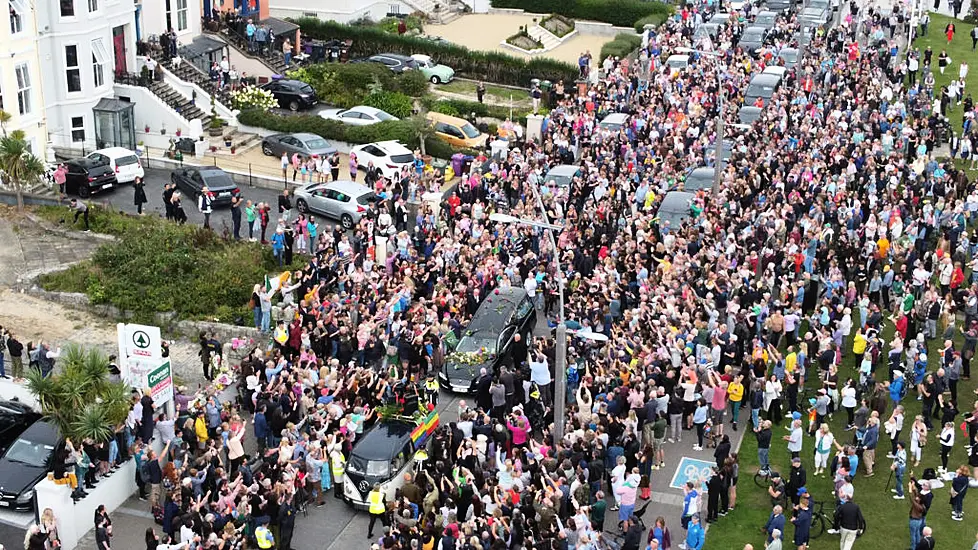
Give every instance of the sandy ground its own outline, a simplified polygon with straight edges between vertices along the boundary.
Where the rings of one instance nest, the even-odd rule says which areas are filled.
[[[58,345],[72,342],[103,347],[109,349],[116,348],[116,326],[114,322],[105,320],[88,313],[70,309],[56,303],[10,289],[0,290],[0,318],[5,326],[16,332],[22,342],[42,340]]]
[[[540,19],[540,15],[476,14],[465,15],[446,25],[426,25],[426,32],[431,35],[441,37],[451,42],[476,50],[492,50],[501,51],[517,57],[529,58],[531,57],[501,46],[500,42],[517,32],[522,25],[532,26],[534,18]],[[603,45],[614,37],[586,35],[578,34],[555,49],[540,55],[575,64],[581,53],[589,49],[596,59]]]

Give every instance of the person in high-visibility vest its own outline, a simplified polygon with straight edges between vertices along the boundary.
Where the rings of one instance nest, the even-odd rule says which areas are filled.
[[[367,498],[367,502],[369,506],[370,519],[367,538],[372,540],[374,525],[379,518],[384,527],[389,527],[389,522],[387,516],[386,496],[381,489],[381,485],[377,482],[373,487]]]
[[[340,500],[343,496],[343,481],[346,464],[346,460],[340,448],[337,444],[330,453],[330,458],[331,470],[334,487],[334,497]]]
[[[273,549],[275,545],[274,537],[264,522],[255,530],[255,535],[258,547],[263,550]]]
[[[426,399],[428,403],[437,406],[440,385],[438,380],[433,374],[429,374],[425,381],[425,389]]]

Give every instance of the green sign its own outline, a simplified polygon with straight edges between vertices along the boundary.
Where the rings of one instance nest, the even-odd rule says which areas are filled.
[[[145,332],[140,330],[133,333],[132,338],[133,343],[137,348],[144,349],[149,347],[150,343],[150,339],[149,335]]]
[[[173,387],[170,361],[166,360],[158,367],[150,371],[147,376],[147,384],[151,390],[151,394],[155,407],[161,406],[173,398]]]

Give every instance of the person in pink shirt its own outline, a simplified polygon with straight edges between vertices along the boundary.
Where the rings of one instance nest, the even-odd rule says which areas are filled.
[[[619,503],[618,518],[620,523],[629,518],[634,511],[638,488],[640,481],[640,476],[638,472],[638,468],[633,468],[631,473],[627,476],[623,484],[614,490]]]
[[[511,419],[507,422],[507,426],[512,435],[512,447],[525,447],[528,436],[529,426],[525,419],[512,416]]]
[[[714,389],[711,402],[712,408],[712,423],[718,437],[723,436],[723,422],[724,412],[727,405],[728,383],[722,379],[714,370],[708,370],[709,383]]]

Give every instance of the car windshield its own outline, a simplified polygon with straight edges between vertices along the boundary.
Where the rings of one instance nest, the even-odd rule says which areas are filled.
[[[360,196],[356,200],[356,202],[361,205],[366,205],[372,202],[376,202],[378,196],[372,192],[368,192]]]
[[[202,172],[201,175],[204,180],[206,185],[213,190],[220,188],[234,187],[234,184],[230,177],[225,173],[221,172]]]
[[[375,115],[377,119],[381,120],[382,121],[394,120],[397,118],[383,111],[378,111]]]
[[[48,458],[54,450],[53,446],[47,444],[35,443],[21,437],[10,447],[6,455],[7,459],[13,462],[25,464],[37,467],[46,467]]]
[[[353,473],[374,478],[382,478],[387,479],[390,475],[390,461],[365,460],[354,455],[348,463],[348,470]]]
[[[301,85],[297,86],[297,90],[301,93],[306,94],[310,94],[315,93],[313,89],[310,85],[306,83],[302,83]]]
[[[487,353],[495,353],[496,349],[496,338],[491,336],[475,333],[477,334],[467,335],[463,336],[456,347],[456,351],[468,353],[474,353],[484,351]]]
[[[330,143],[321,138],[313,138],[315,139],[310,139],[305,142],[306,146],[311,150],[316,149],[325,149],[330,147]]]
[[[480,136],[480,132],[472,125],[469,122],[461,126],[462,131],[466,136],[468,138],[472,139],[476,138]]]
[[[780,55],[781,58],[790,63],[794,63],[797,59],[797,52],[793,51],[789,51],[787,52],[782,52]]]
[[[410,153],[403,154],[395,154],[390,156],[391,162],[398,164],[403,164],[410,163],[414,161],[414,155]]]

